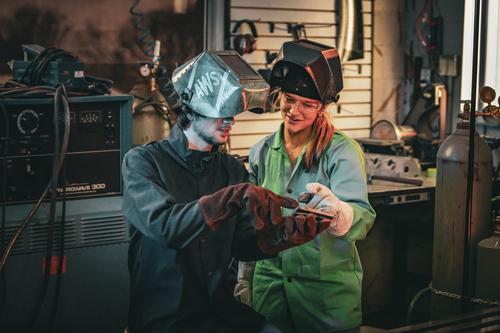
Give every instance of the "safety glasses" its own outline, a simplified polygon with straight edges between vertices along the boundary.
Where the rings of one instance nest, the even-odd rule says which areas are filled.
[[[305,100],[303,101],[299,100],[292,96],[286,93],[282,93],[281,96],[281,102],[284,107],[288,109],[294,107],[298,110],[304,113],[312,113],[316,112],[320,110],[322,106],[322,102],[317,102]]]

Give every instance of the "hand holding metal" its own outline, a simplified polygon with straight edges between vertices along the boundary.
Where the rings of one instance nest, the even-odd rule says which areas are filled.
[[[313,207],[306,206],[312,199],[315,195],[312,193],[306,192],[302,192],[299,196],[297,200],[301,205],[300,205],[296,209],[294,215],[307,215],[311,213],[316,215],[317,216],[317,220],[318,222],[324,219],[328,219],[330,220],[335,218],[336,216],[333,214],[318,210]]]

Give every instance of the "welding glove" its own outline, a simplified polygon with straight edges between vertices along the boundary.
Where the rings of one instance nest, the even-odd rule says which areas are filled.
[[[269,255],[275,255],[279,252],[298,245],[306,243],[314,239],[317,235],[330,226],[331,219],[321,219],[316,215],[311,213],[306,215],[296,215],[283,217],[284,222],[278,225],[269,225],[264,229],[257,232],[257,244],[262,252]]]
[[[284,219],[281,212],[281,208],[294,208],[299,205],[294,199],[277,195],[270,190],[247,183],[243,183],[223,188],[213,194],[205,195],[199,199],[199,204],[205,221],[210,229],[215,230],[221,222],[231,217],[238,215],[253,218],[256,230],[268,230],[270,225],[277,225],[283,223]]]
[[[331,221],[327,231],[334,236],[343,236],[349,231],[352,225],[354,212],[352,207],[347,203],[338,199],[332,191],[327,187],[319,183],[310,183],[306,185],[306,191],[314,195],[310,201],[305,206],[336,216]]]

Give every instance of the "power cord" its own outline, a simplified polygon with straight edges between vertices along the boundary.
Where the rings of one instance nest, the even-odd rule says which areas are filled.
[[[46,48],[40,53],[39,53],[26,69],[21,78],[21,83],[28,84],[33,86],[38,85],[43,85],[44,83],[42,79],[43,74],[46,72],[48,66],[51,61],[60,60],[72,60],[76,61],[78,59],[76,57],[67,52],[62,49],[56,48]]]
[[[153,100],[153,96],[151,95],[133,109],[135,113],[143,111],[142,110],[142,109],[148,106],[152,106],[155,111],[168,123],[170,129],[171,127],[172,129],[172,122],[169,117],[169,115],[168,106],[164,103],[156,101]]]
[[[35,303],[35,307],[28,323],[28,331],[32,331],[33,327],[35,324],[46,296],[51,272],[51,268],[53,247],[53,237],[54,225],[56,222],[57,196],[57,188],[59,171],[58,164],[60,159],[59,120],[59,111],[62,100],[62,95],[65,91],[64,86],[60,85],[56,89],[54,97],[54,110],[53,115],[54,137],[54,149],[52,173],[50,189],[50,204],[49,217],[47,225],[47,238],[45,260],[45,266],[42,287]]]
[[[38,210],[42,202],[45,198],[50,190],[52,181],[50,181],[37,201],[33,206],[23,221],[7,244],[0,258],[0,273],[4,269],[7,258],[10,254],[12,250],[15,243],[26,229],[35,214]],[[59,160],[57,166],[57,171],[60,172],[68,148],[70,132],[70,112],[69,107],[67,108],[65,107],[64,117],[65,121],[65,129],[62,142],[60,153],[61,158]],[[70,105],[65,102],[64,106],[65,105]],[[66,96],[63,98],[66,99]]]
[[[56,48],[46,48],[36,56],[29,64],[21,77],[20,82],[10,81],[9,87],[5,87],[0,86],[0,95],[16,98],[20,96],[27,97],[42,97],[55,92],[55,88],[46,84],[50,83],[43,80],[51,62],[56,61],[78,61],[77,57],[62,49]],[[88,75],[81,77],[74,77],[64,82],[66,89],[76,95],[100,95],[109,93],[111,87],[114,82],[111,80]]]
[[[59,246],[60,250],[57,272],[57,277],[53,303],[50,311],[49,320],[49,327],[48,332],[52,332],[54,328],[57,308],[59,300],[62,277],[63,267],[64,267],[65,251],[64,247],[65,245],[65,233],[66,211],[66,187],[67,183],[66,174],[66,168],[63,164],[62,171],[62,180],[63,185],[62,192],[62,208],[61,217]],[[69,111],[69,106],[66,98],[62,101],[65,109]],[[71,121],[68,117],[66,121]]]
[[[66,176],[66,170],[64,165],[62,170],[63,178],[62,203],[60,237],[59,241],[60,249],[59,258],[57,272],[57,277],[53,303],[50,311],[49,320],[49,327],[48,332],[52,332],[54,329],[55,321],[59,299],[60,294],[60,290],[65,259],[65,248],[64,250],[65,242],[65,235],[66,201],[66,187],[67,183]]]
[[[1,224],[1,232],[0,249],[5,249],[6,233],[6,213],[7,191],[7,165],[8,147],[10,139],[9,123],[8,114],[4,104],[0,98],[0,107],[4,120],[5,128],[3,141],[2,166],[2,177],[1,200],[2,205]],[[5,304],[7,297],[7,293],[6,278],[4,270],[3,272],[0,272],[1,287],[0,294],[0,319],[2,316]]]

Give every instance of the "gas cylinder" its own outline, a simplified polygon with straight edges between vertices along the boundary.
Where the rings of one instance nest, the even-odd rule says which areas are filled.
[[[133,113],[133,121],[132,125],[133,133],[133,145],[139,145],[154,141],[165,139],[169,133],[171,124],[175,121],[175,117],[172,112],[168,112],[168,107],[165,98],[161,92],[157,90],[151,91],[148,81],[138,81],[134,86],[130,93],[134,98],[132,107]]]
[[[441,144],[437,157],[437,169],[435,203],[432,285],[437,290],[455,294],[462,294],[464,256],[464,238],[466,219],[466,204],[468,155],[469,137],[469,122],[462,122],[457,125],[457,129]],[[472,220],[470,232],[469,275],[469,283],[468,290],[473,291],[474,287],[476,251],[478,242],[491,234],[490,216],[492,179],[492,156],[491,151],[486,142],[475,132],[474,147],[474,158]],[[442,304],[436,307],[443,311]]]
[[[496,227],[491,237],[482,240],[478,243],[477,254],[476,283],[475,296],[482,299],[490,300],[500,302],[500,220],[497,216]]]

